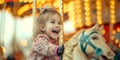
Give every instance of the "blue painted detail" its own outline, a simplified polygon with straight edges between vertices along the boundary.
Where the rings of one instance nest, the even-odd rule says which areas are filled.
[[[80,39],[80,46],[85,55],[88,56],[86,52],[86,48],[89,43],[90,47],[91,45],[94,50],[95,50],[96,56],[98,56],[102,55],[103,52],[101,48],[97,48],[90,40],[89,37],[93,34],[98,32],[92,32],[89,34],[85,36],[84,34],[85,30],[84,32],[83,30],[82,35]]]

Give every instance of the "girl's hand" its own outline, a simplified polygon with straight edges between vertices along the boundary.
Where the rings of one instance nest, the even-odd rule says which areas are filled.
[[[60,45],[57,51],[57,55],[59,56],[63,54],[64,50],[64,46],[62,45],[61,47]]]

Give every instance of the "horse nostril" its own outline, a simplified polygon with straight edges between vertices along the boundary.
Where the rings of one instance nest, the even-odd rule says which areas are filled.
[[[109,52],[106,54],[110,57],[114,56],[114,53],[113,52]]]

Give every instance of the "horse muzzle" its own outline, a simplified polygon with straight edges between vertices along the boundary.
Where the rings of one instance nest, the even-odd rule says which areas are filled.
[[[101,55],[102,60],[114,60],[114,58],[115,54],[111,51],[109,51],[109,53],[108,51],[106,55]]]

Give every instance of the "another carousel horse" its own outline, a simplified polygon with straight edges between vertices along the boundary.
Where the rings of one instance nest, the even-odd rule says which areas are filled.
[[[115,54],[114,53],[105,42],[106,41],[102,35],[103,27],[104,26],[98,27],[98,24],[95,25],[91,28],[84,30],[79,31],[79,32],[74,35],[73,36],[69,41],[64,44],[65,49],[64,51],[62,60],[92,60],[93,57],[94,59],[95,60],[113,60]]]

